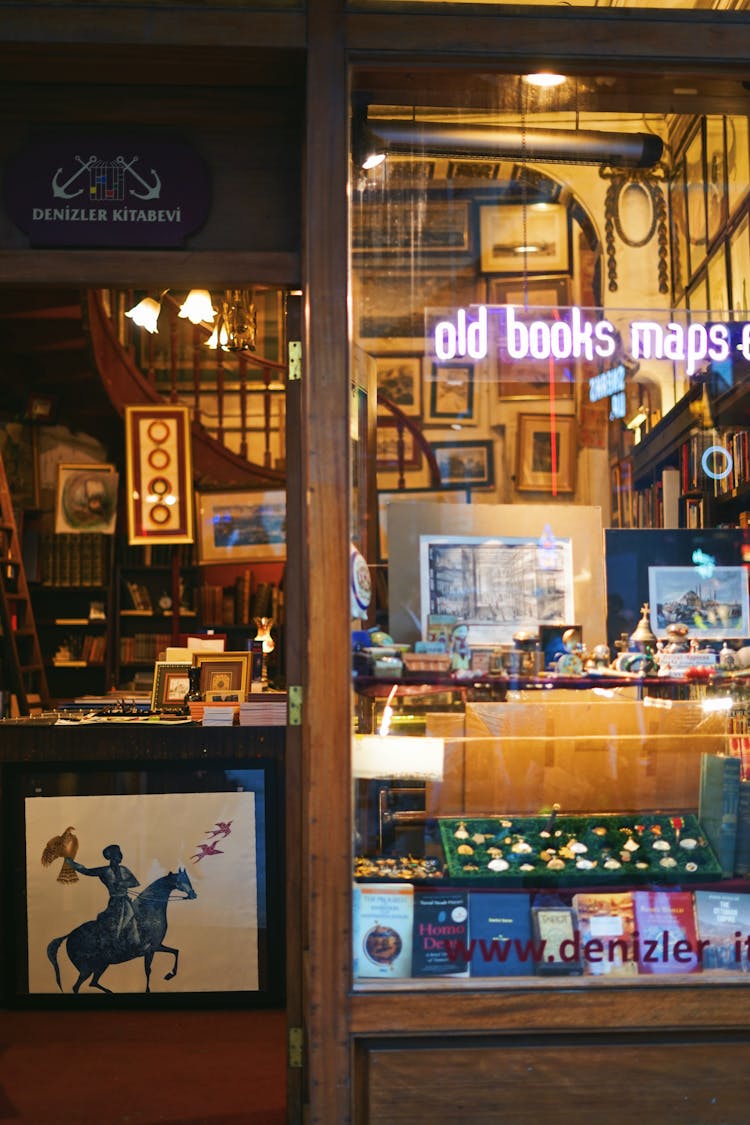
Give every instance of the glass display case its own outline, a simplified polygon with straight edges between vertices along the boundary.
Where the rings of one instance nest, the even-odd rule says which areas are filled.
[[[742,705],[743,676],[681,699],[683,685],[658,684],[659,695],[648,694],[648,684],[607,687],[589,680],[575,690],[527,685],[506,689],[503,700],[487,698],[481,684],[436,693],[433,686],[396,691],[378,712],[383,733],[356,733],[353,744],[354,814],[353,964],[356,988],[511,986],[566,976],[582,987],[599,978],[620,982],[669,974],[672,981],[711,983],[747,975],[750,917],[750,786]]]

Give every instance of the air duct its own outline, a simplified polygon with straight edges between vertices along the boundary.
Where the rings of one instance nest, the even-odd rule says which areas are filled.
[[[594,130],[569,130],[527,129],[473,125],[469,126],[439,123],[378,119],[367,121],[370,132],[391,152],[423,153],[457,159],[468,156],[490,159],[514,159],[540,163],[549,163],[609,165],[626,168],[650,168],[662,158],[663,141],[653,134],[635,133],[617,133]]]

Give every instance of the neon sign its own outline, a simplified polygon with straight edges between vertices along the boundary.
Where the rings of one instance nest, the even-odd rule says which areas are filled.
[[[730,324],[717,322],[681,324],[672,319],[663,324],[655,319],[634,319],[629,322],[624,333],[606,318],[588,319],[581,308],[574,306],[554,311],[552,316],[531,315],[541,310],[521,309],[513,305],[499,306],[478,305],[458,309],[452,319],[442,318],[433,325],[430,342],[433,355],[442,362],[460,358],[479,360],[487,358],[490,336],[496,338],[501,354],[512,360],[571,360],[608,361],[624,350],[635,360],[666,360],[684,363],[686,374],[691,377],[706,362],[722,363],[731,359],[733,350],[750,363],[750,323]]]

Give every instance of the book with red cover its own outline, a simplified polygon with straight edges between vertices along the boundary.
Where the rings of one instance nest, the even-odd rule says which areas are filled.
[[[698,937],[692,893],[687,891],[641,890],[633,892],[637,938],[638,969],[641,974],[667,974],[700,972],[701,966],[698,951]]]

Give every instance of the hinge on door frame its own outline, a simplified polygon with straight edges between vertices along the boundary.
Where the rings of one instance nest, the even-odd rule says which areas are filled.
[[[288,380],[293,381],[300,380],[302,376],[302,345],[300,340],[290,340],[288,343]]]
[[[304,1040],[303,1029],[300,1027],[288,1027],[288,1064],[289,1068],[301,1068],[303,1065],[303,1052]]]
[[[288,726],[301,726],[302,722],[302,712],[303,690],[301,685],[288,685]]]

